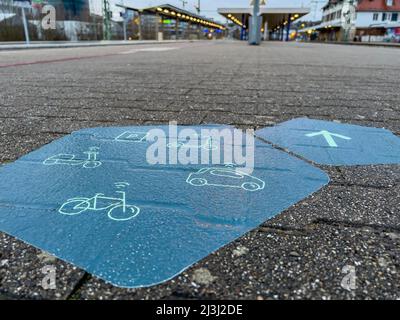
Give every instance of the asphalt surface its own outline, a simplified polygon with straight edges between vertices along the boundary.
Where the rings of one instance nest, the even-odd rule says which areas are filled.
[[[199,42],[178,44],[89,48],[0,51],[0,163],[12,162],[27,153],[75,130],[88,127],[148,124],[164,124],[173,119],[183,124],[226,123],[242,128],[260,128],[298,117],[308,117],[390,129],[400,136],[400,52],[395,48],[269,42],[253,48],[238,42]],[[329,185],[234,242],[212,254],[172,280],[152,288],[130,289],[117,288],[10,236],[0,233],[0,298],[101,299],[176,299],[200,298],[233,299],[400,299],[400,165],[386,166],[320,167],[332,177]],[[57,289],[45,291],[40,285],[43,278],[41,268],[49,263],[57,267]],[[345,265],[355,267],[356,290],[345,290],[341,285]]]

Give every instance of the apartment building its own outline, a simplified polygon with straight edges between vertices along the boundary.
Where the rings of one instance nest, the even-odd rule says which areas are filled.
[[[322,21],[318,25],[300,30],[300,32],[311,34],[318,33],[318,40],[323,41],[387,41],[400,42],[400,0],[330,0],[322,7]]]

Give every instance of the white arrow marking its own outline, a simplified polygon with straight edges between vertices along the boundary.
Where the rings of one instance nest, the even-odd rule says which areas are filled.
[[[334,133],[324,130],[321,131],[307,134],[305,135],[308,137],[313,137],[321,135],[325,138],[330,147],[338,147],[338,146],[334,139],[332,138],[333,136],[339,138],[347,140],[351,140],[351,138],[346,136]]]

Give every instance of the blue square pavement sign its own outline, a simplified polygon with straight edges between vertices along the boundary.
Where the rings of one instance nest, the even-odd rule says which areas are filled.
[[[160,129],[169,137],[167,126],[147,127],[96,128],[82,130],[48,144],[10,164],[0,167],[0,230],[73,264],[115,285],[123,287],[135,287],[148,286],[166,281],[221,247],[229,243],[327,184],[329,179],[324,172],[261,141],[255,143],[255,169],[251,174],[230,164],[213,165],[191,164],[149,164],[146,153],[151,144],[147,139],[151,129]],[[185,150],[227,148],[223,144],[218,145],[206,138],[197,145],[191,145],[186,141],[179,140],[168,143],[168,149]],[[210,126],[219,129],[234,130],[223,126]],[[190,127],[198,132],[201,127]],[[178,127],[180,131],[187,127]]]
[[[290,151],[307,159],[320,164],[333,165],[362,165],[385,164],[400,164],[400,138],[396,136],[391,132],[385,129],[346,124],[319,120],[315,120],[304,118],[299,118],[285,122],[273,127],[264,128],[256,131],[257,136],[280,147],[286,148]]]

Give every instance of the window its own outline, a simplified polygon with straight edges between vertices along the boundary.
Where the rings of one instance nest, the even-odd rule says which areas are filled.
[[[396,22],[398,19],[398,13],[392,13],[391,17],[391,21],[392,21]]]
[[[338,12],[337,10],[336,17],[337,19],[341,18],[342,11],[340,9]]]
[[[379,17],[379,13],[374,13],[373,16],[373,21],[377,21]]]
[[[386,0],[387,7],[388,6],[393,6],[393,0]]]
[[[387,13],[382,13],[382,21],[386,21],[387,19]]]

